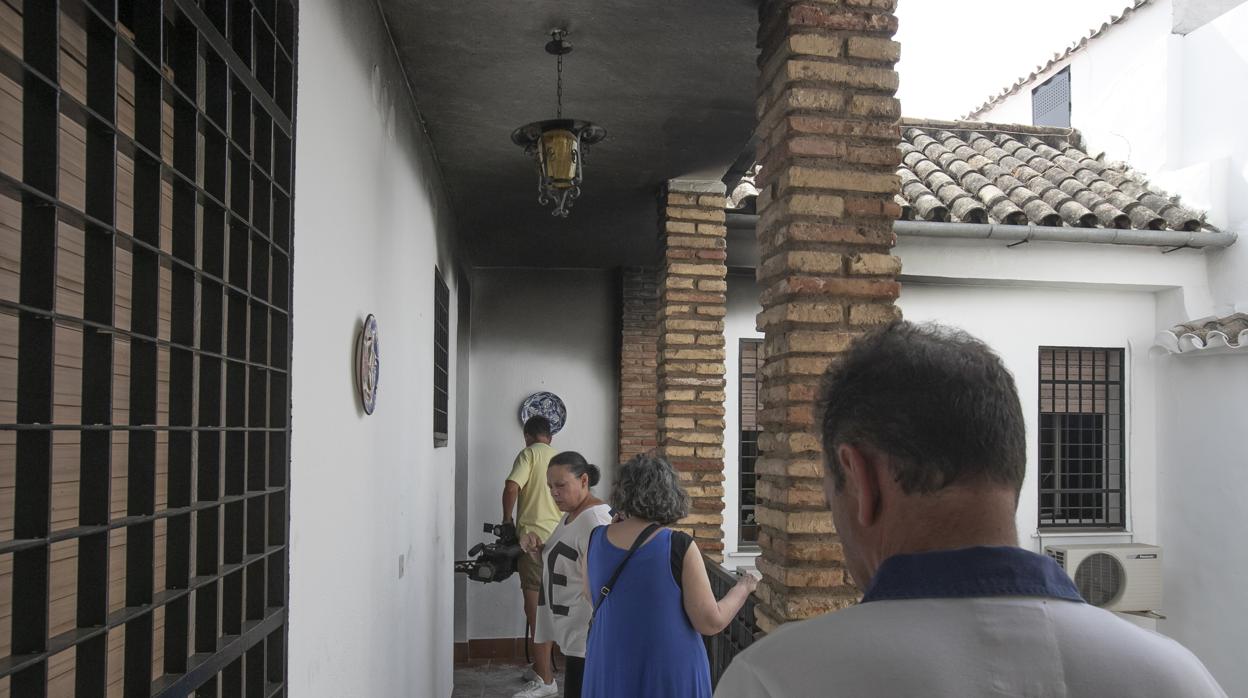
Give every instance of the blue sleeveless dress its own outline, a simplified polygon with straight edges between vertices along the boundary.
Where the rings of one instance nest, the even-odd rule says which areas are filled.
[[[708,660],[703,638],[691,625],[683,607],[681,590],[671,573],[671,530],[664,528],[638,550],[628,562],[610,594],[600,607],[589,632],[582,694],[585,698],[710,698],[712,694]],[[596,602],[599,591],[628,553],[607,540],[605,525],[592,531],[588,548],[588,573],[591,598]]]

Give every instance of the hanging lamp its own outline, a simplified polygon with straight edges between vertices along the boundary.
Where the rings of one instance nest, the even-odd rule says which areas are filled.
[[[567,30],[557,29],[551,32],[552,39],[545,46],[546,52],[557,57],[557,107],[556,118],[534,122],[517,128],[510,137],[514,143],[525,148],[525,152],[535,159],[539,173],[539,205],[553,205],[552,215],[566,218],[573,203],[580,195],[584,164],[584,147],[600,142],[607,135],[604,128],[587,121],[562,118],[563,74],[563,57],[572,51],[572,45],[567,39]]]

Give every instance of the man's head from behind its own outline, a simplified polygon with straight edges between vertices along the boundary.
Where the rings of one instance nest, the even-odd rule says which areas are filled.
[[[825,467],[825,489],[851,574],[862,587],[869,582],[879,564],[891,554],[982,544],[1011,544],[1017,541],[1013,518],[1026,467],[1024,419],[1013,378],[993,351],[967,333],[934,325],[919,325],[898,321],[859,340],[842,360],[827,371],[819,399]]]
[[[536,415],[528,418],[524,423],[523,431],[526,447],[539,442],[550,444],[551,440],[551,426],[549,420],[545,417],[540,415]]]

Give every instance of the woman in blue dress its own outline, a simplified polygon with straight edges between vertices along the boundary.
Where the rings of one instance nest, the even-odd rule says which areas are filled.
[[[665,528],[688,515],[689,500],[670,464],[658,457],[638,456],[619,469],[611,503],[622,520],[592,531],[587,558],[588,594],[596,609],[590,626],[582,694],[585,698],[710,698],[712,692],[707,655],[702,636],[721,632],[742,607],[758,581],[747,573],[721,601],[715,599],[701,554],[688,534]],[[603,595],[602,588],[609,585],[609,594]]]

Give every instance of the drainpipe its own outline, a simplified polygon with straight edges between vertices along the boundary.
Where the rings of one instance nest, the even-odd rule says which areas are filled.
[[[1030,224],[1016,225],[958,223],[898,220],[893,223],[893,230],[899,237],[920,237],[999,240],[1011,243],[1036,241],[1147,246],[1169,248],[1225,248],[1236,242],[1237,234],[1233,232],[1213,231],[1136,230],[1132,229],[1057,227]],[[726,223],[731,228],[755,228],[758,215],[728,212]]]

